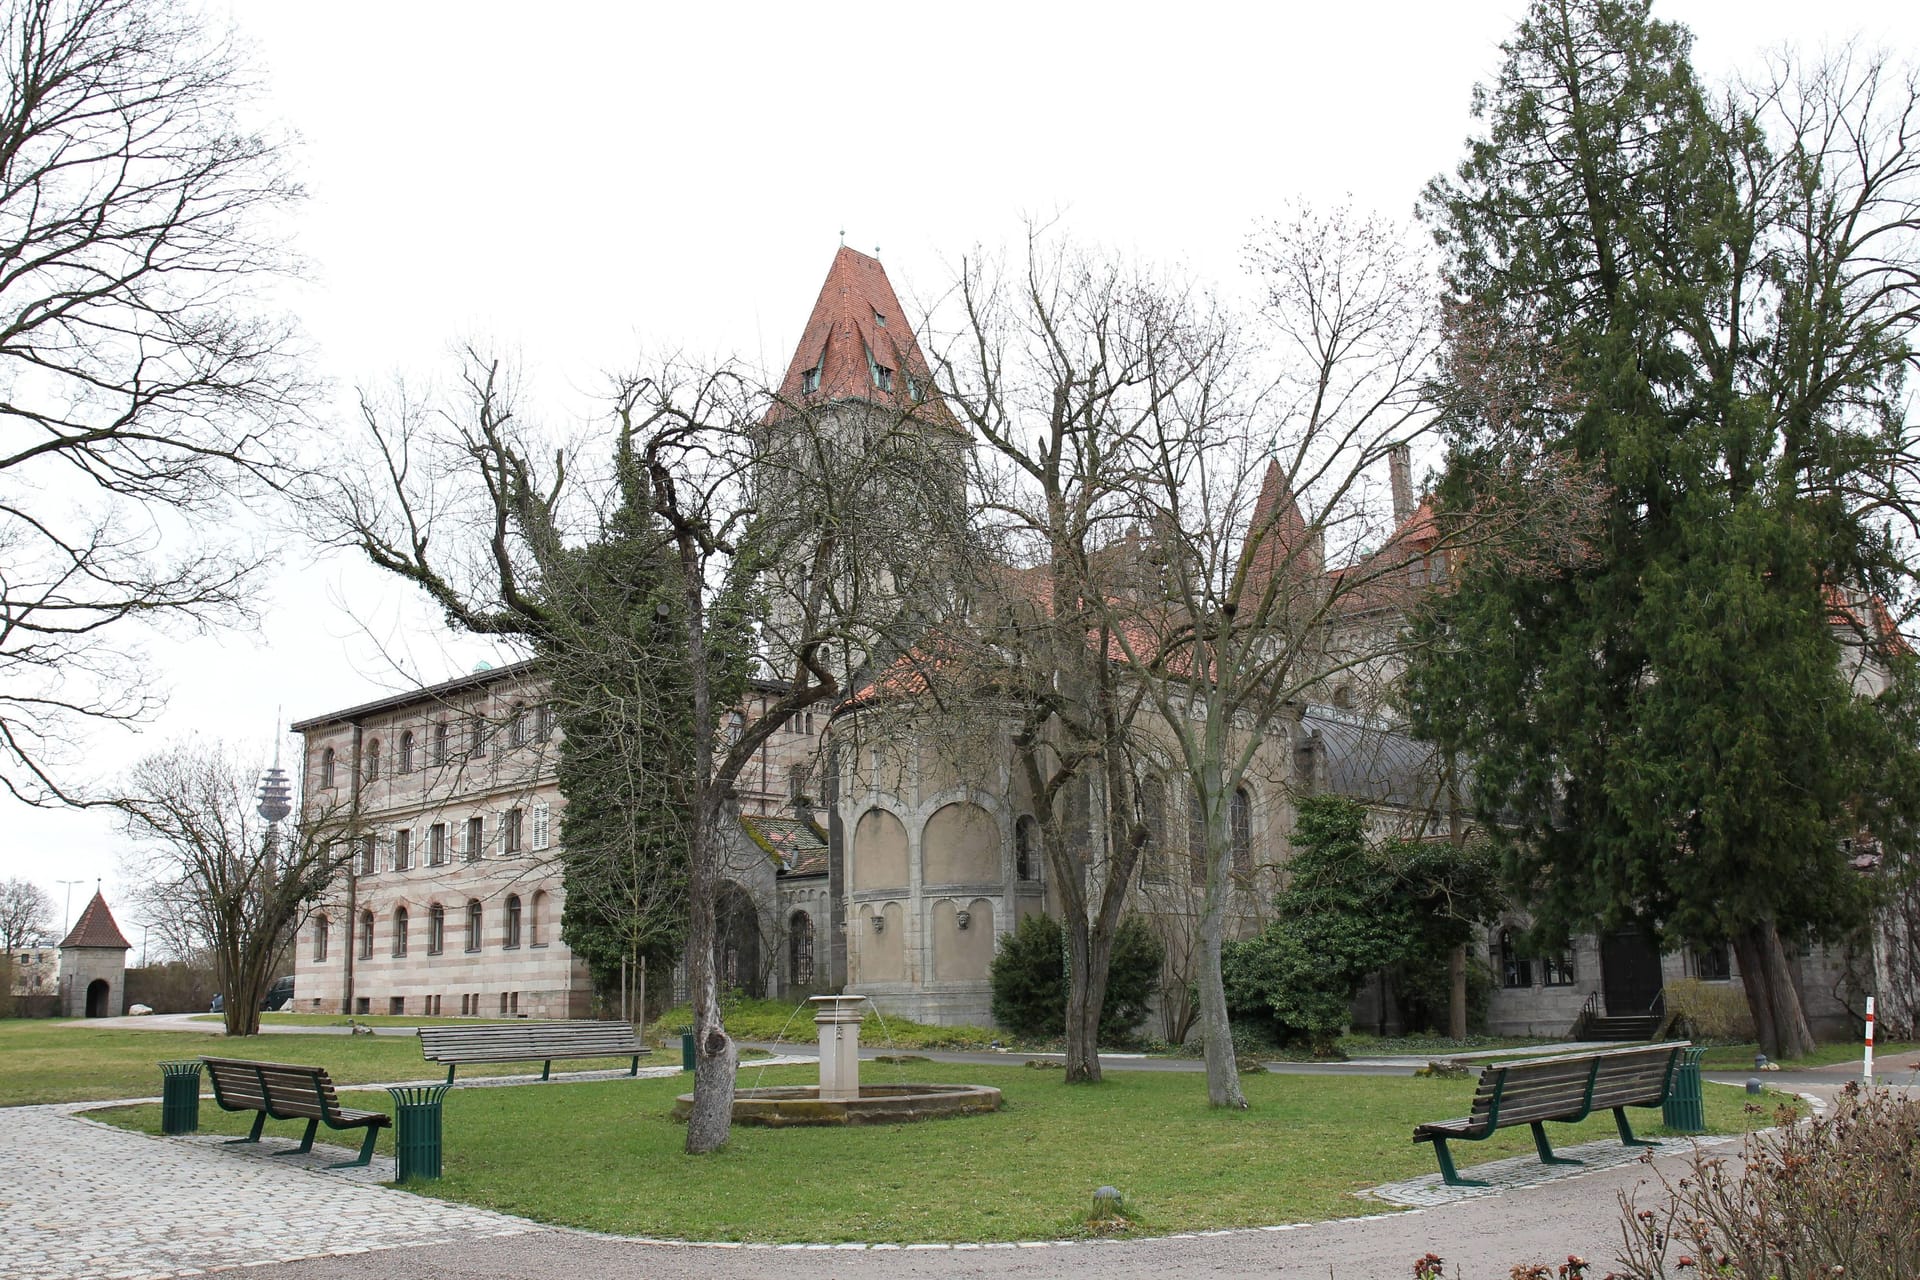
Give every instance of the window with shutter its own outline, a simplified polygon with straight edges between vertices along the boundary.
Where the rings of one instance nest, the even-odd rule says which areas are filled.
[[[532,837],[532,848],[536,851],[544,851],[550,847],[550,805],[543,803],[533,806]]]

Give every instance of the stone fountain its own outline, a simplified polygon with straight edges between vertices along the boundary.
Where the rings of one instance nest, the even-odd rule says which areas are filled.
[[[1000,1109],[1001,1091],[992,1087],[946,1084],[908,1084],[864,1085],[860,1083],[859,1037],[866,996],[812,996],[819,1044],[819,1085],[736,1089],[733,1122],[768,1127],[894,1123],[938,1117],[983,1114]],[[673,1110],[676,1119],[684,1119],[692,1108],[692,1093],[678,1097]]]

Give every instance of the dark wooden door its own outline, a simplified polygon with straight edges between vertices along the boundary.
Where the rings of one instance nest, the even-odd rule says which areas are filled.
[[[1638,930],[1624,930],[1605,935],[1601,940],[1601,959],[1603,991],[1607,1016],[1636,1016],[1648,1013],[1663,985],[1659,952],[1649,936]]]

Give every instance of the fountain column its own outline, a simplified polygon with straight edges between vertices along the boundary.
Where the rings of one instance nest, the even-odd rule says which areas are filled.
[[[820,1083],[818,1097],[823,1100],[857,1100],[859,1096],[859,1033],[866,996],[815,996],[810,999],[816,1007],[815,1021],[818,1035]]]

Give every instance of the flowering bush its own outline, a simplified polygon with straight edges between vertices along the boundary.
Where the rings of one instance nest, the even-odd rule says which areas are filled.
[[[1706,1276],[1726,1280],[1798,1280],[1843,1276],[1853,1280],[1912,1280],[1920,1275],[1920,1102],[1883,1089],[1862,1091],[1852,1083],[1829,1114],[1800,1124],[1783,1112],[1780,1128],[1748,1138],[1742,1164],[1697,1152],[1687,1173],[1673,1182],[1661,1177],[1665,1203],[1657,1209],[1641,1208],[1623,1194],[1625,1245],[1617,1280],[1680,1280]]]

